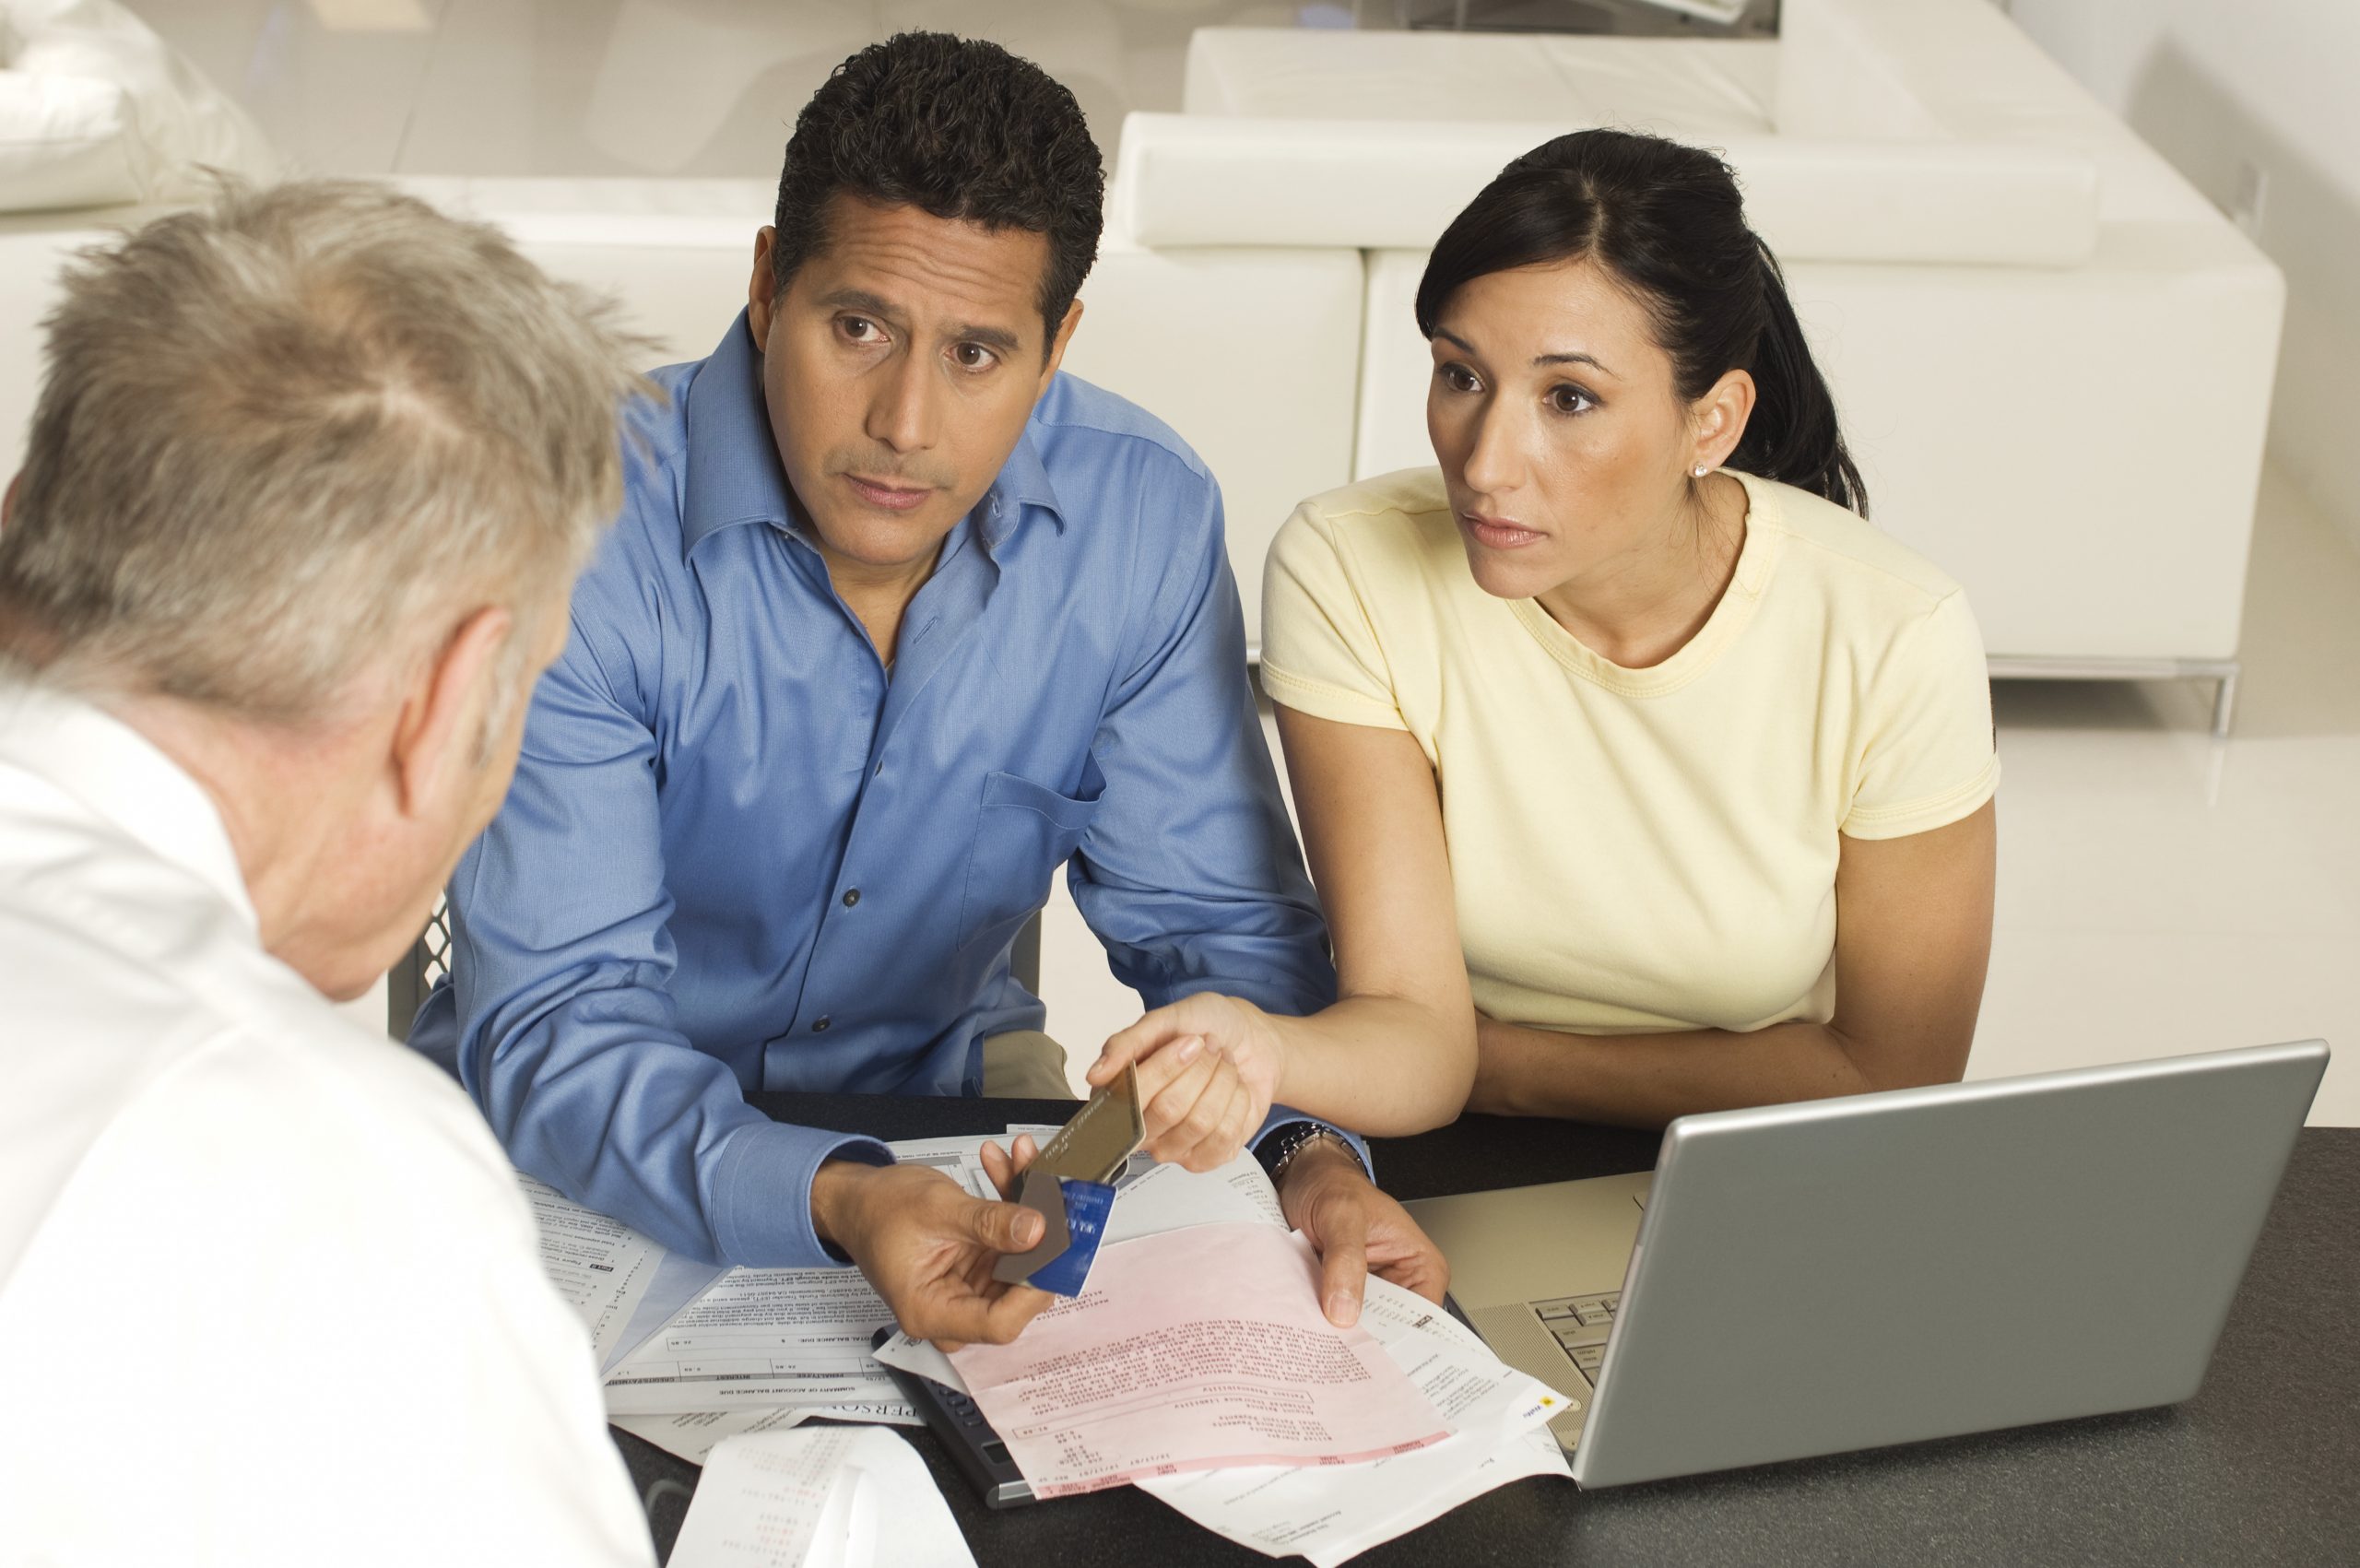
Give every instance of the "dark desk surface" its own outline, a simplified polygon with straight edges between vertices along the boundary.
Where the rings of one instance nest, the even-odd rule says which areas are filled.
[[[2360,1129],[2304,1132],[2200,1395],[2175,1408],[1586,1494],[1565,1480],[1518,1480],[1356,1561],[1374,1568],[1485,1563],[1822,1565],[2242,1564],[2360,1563]],[[1128,1488],[993,1514],[984,1509],[928,1432],[912,1432],[983,1566],[1267,1563]],[[1375,1146],[1386,1187],[1404,1199],[1652,1168],[1656,1137],[1557,1123],[1469,1116],[1447,1129]],[[998,1131],[1010,1122],[1062,1122],[1071,1102],[757,1095],[755,1104],[779,1118],[893,1138]],[[614,1434],[651,1509],[659,1549],[668,1553],[696,1468],[620,1432]]]

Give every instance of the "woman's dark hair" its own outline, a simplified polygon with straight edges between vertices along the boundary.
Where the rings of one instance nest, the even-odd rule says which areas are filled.
[[[935,217],[1043,233],[1050,244],[1038,302],[1051,341],[1095,260],[1103,222],[1103,170],[1100,154],[1073,94],[1039,67],[990,42],[934,32],[906,32],[864,49],[846,59],[802,108],[786,147],[778,191],[773,253],[774,286],[784,291],[804,261],[825,249],[824,207],[839,191],[879,204],[914,206]]]
[[[1729,169],[1711,153],[1653,136],[1598,128],[1560,136],[1509,163],[1451,223],[1433,251],[1415,300],[1416,321],[1429,338],[1455,291],[1479,277],[1526,266],[1591,258],[1634,292],[1651,314],[1656,339],[1672,360],[1677,395],[1693,401],[1730,369],[1745,369],[1756,383],[1757,401],[1729,466],[1808,490],[1867,516],[1866,488],[1842,438],[1833,399],[1810,353],[1775,256],[1745,222],[1740,195]]]

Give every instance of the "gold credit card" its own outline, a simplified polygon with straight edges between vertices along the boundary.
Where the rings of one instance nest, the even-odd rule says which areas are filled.
[[[1110,1185],[1144,1140],[1144,1124],[1134,1067],[1127,1064],[1121,1078],[1101,1089],[1053,1136],[1029,1169],[1068,1179]]]

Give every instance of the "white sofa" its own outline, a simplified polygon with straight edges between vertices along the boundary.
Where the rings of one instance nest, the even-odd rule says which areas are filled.
[[[1108,230],[1068,365],[1169,419],[1221,475],[1250,631],[1268,539],[1300,498],[1366,475],[1431,460],[1422,426],[1428,359],[1409,312],[1425,245],[1504,162],[1549,136],[1583,124],[1629,124],[1724,148],[1745,183],[1752,218],[1778,251],[1870,488],[1877,519],[1968,585],[1998,673],[2221,678],[2224,725],[2283,294],[2276,269],[2163,161],[2089,98],[1985,0],[1789,0],[1776,42],[1221,29],[1194,35],[1181,113],[1128,116],[1110,185]],[[754,233],[773,202],[768,181],[469,179],[404,182],[442,206],[502,223],[551,272],[616,291],[667,359],[706,353],[742,301]],[[62,251],[140,211],[0,218],[0,442],[18,443],[33,397],[35,330]]]
[[[1331,245],[1151,246],[1113,223],[1082,293],[1084,318],[1065,360],[1066,369],[1143,404],[1189,439],[1223,483],[1233,534],[1233,558],[1253,625],[1268,534],[1299,499],[1345,481],[1352,463],[1366,265],[1357,250]],[[707,354],[746,297],[755,230],[771,217],[775,191],[767,181],[406,179],[399,183],[448,210],[498,223],[546,270],[620,295],[637,328],[655,338],[667,360]]]
[[[1128,242],[1216,270],[1255,246],[1351,248],[1366,278],[1351,469],[1336,480],[1431,461],[1422,422],[1430,360],[1410,312],[1427,243],[1503,163],[1552,135],[1595,124],[1649,130],[1723,149],[1744,184],[1752,218],[1786,263],[1797,306],[1836,395],[1881,522],[1963,580],[1977,607],[1997,675],[2202,676],[2222,681],[2215,725],[2228,722],[2246,564],[2283,295],[2276,268],[2184,182],[1984,0],[1788,0],[1776,42],[1203,29],[1192,41],[1183,113],[1129,117],[1118,159],[1114,211]],[[1249,556],[1292,501],[1231,486],[1233,550]],[[1276,432],[1281,411],[1256,399],[1227,417]],[[1225,433],[1200,427],[1187,432],[1211,449]]]
[[[1224,482],[1241,544],[1233,553],[1250,607],[1257,601],[1263,549],[1274,523],[1298,498],[1341,483],[1351,471],[1364,275],[1361,255],[1351,248],[1283,246],[1150,248],[1111,232],[1084,291],[1085,322],[1068,356],[1068,369],[1143,403],[1189,438]],[[729,180],[409,178],[396,183],[447,210],[500,224],[546,270],[619,296],[632,325],[655,342],[652,363],[702,356],[712,348],[745,299],[755,231],[771,215],[774,191],[768,182]],[[115,207],[69,213],[0,216],[0,461],[13,474],[38,386],[39,321],[55,299],[57,272],[67,252],[103,241],[164,208]]]

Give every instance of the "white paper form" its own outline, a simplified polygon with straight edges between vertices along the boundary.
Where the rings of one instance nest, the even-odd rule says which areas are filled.
[[[619,1346],[625,1328],[667,1253],[657,1244],[615,1220],[574,1202],[544,1183],[518,1172],[518,1179],[533,1212],[544,1272],[589,1328],[599,1365],[604,1366]]]
[[[744,1408],[856,1403],[896,1398],[891,1381],[874,1367],[868,1349],[875,1330],[891,1321],[891,1314],[856,1269],[736,1269],[728,1271],[615,1366],[604,1391],[609,1414],[671,1414]]]
[[[734,1437],[716,1448],[700,1480],[669,1562],[676,1568],[974,1568],[974,1559],[922,1460],[899,1436],[873,1430],[832,1428]]]
[[[664,1254],[653,1279],[640,1299],[613,1351],[601,1363],[601,1378],[611,1373],[617,1363],[714,1283],[726,1271],[724,1266],[705,1263],[668,1251]]]
[[[1484,1492],[1525,1476],[1570,1474],[1547,1421],[1566,1409],[1566,1397],[1498,1361],[1483,1343],[1441,1309],[1388,1281],[1371,1277],[1362,1319],[1392,1358],[1454,1425],[1454,1435],[1439,1444],[1371,1462],[1314,1468],[1236,1468],[1140,1480],[1139,1486],[1210,1530],[1271,1556],[1303,1555],[1325,1568],[1412,1529]]]
[[[999,1197],[982,1163],[980,1149],[986,1138],[981,1135],[963,1135],[950,1138],[903,1140],[888,1144],[900,1163],[925,1165],[941,1172],[974,1196],[996,1202]]]
[[[790,1407],[854,1420],[865,1406],[908,1409],[898,1390],[870,1357],[870,1340],[893,1316],[857,1269],[732,1269],[720,1273],[610,1368],[605,1384],[609,1416],[660,1416]],[[997,1196],[980,1161],[980,1137],[902,1141],[890,1146],[899,1161],[938,1169],[972,1194]]]
[[[1285,1228],[1285,1219],[1275,1190],[1255,1155],[1248,1150],[1210,1172],[1194,1173],[1178,1164],[1135,1161],[1134,1168],[1118,1180],[1115,1201],[1108,1220],[1102,1246],[1201,1224],[1261,1222]]]
[[[609,1423],[692,1464],[703,1465],[718,1444],[736,1435],[794,1428],[808,1421],[825,1420],[913,1427],[924,1424],[922,1419],[910,1405],[899,1401],[890,1404],[820,1405],[698,1412],[667,1416],[611,1416]]]

